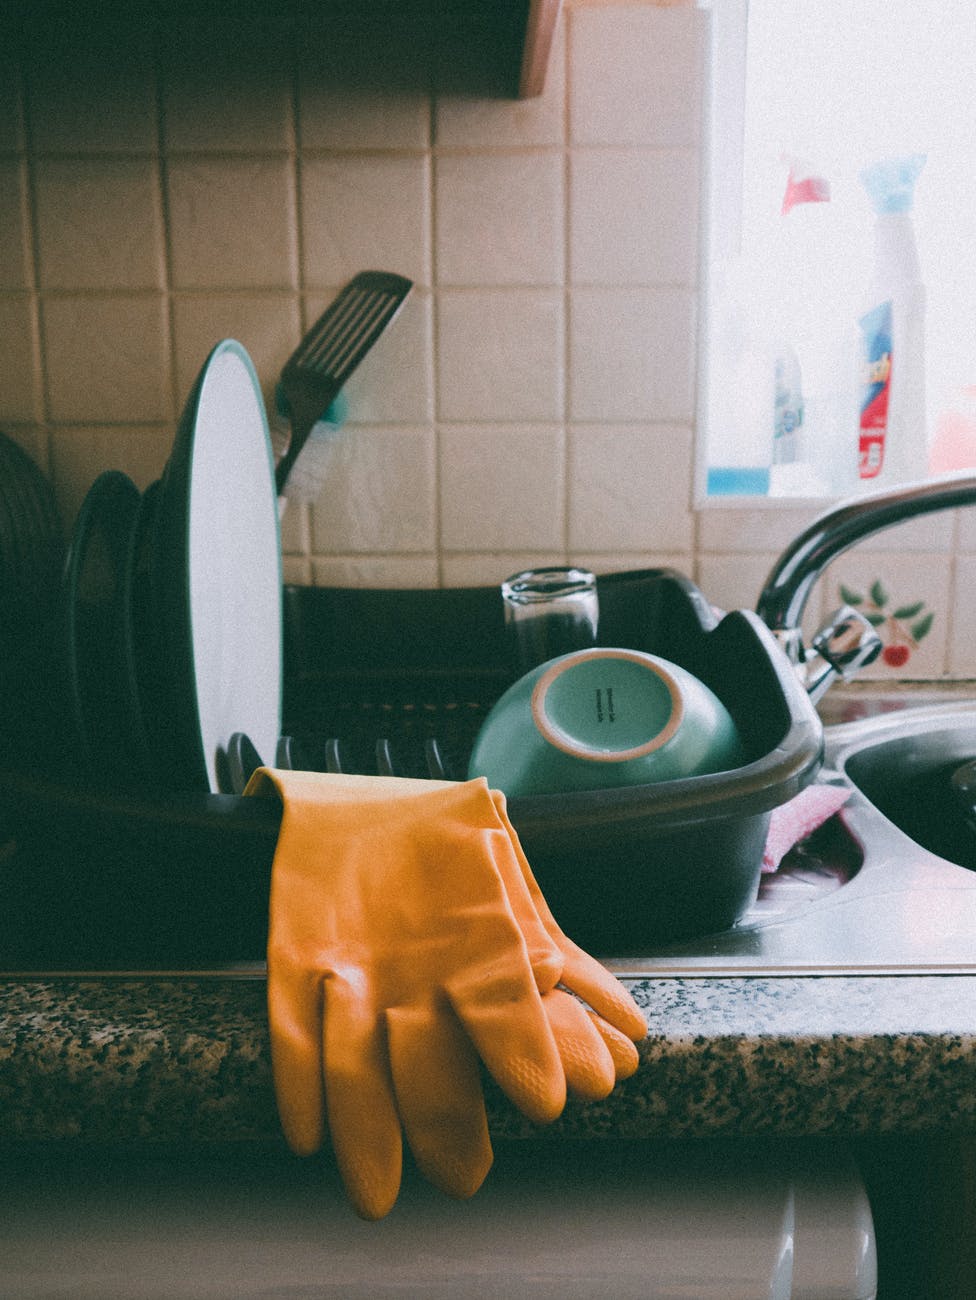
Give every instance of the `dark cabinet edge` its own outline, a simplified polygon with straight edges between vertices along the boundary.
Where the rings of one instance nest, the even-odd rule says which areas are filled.
[[[563,0],[530,0],[527,19],[520,74],[518,96],[522,99],[538,97],[543,91],[557,23]]]

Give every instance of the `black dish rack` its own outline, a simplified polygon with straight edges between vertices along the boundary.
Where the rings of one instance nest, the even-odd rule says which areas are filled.
[[[601,644],[646,650],[677,662],[710,685],[731,711],[746,745],[747,761],[729,772],[628,788],[510,799],[510,813],[535,874],[559,922],[574,939],[598,955],[631,956],[732,926],[756,899],[763,846],[772,810],[814,779],[822,758],[822,727],[801,685],[758,617],[742,610],[718,617],[695,586],[678,573],[661,569],[612,574],[598,579]],[[0,866],[2,966],[184,967],[258,960],[264,955],[268,885],[280,814],[276,801],[221,795],[123,795],[79,789],[34,773],[3,773],[3,809],[14,837]],[[473,739],[488,709],[515,677],[498,589],[376,590],[285,587],[284,723],[292,766],[463,779]]]

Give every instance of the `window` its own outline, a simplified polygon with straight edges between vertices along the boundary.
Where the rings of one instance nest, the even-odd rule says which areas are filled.
[[[976,5],[960,0],[713,0],[713,81],[710,195],[703,320],[700,497],[752,494],[826,498],[877,486],[858,465],[865,366],[863,317],[874,256],[875,213],[860,174],[882,159],[925,159],[915,183],[912,220],[925,292],[924,341],[917,349],[901,340],[891,363],[903,380],[917,358],[924,373],[924,413],[914,425],[920,473],[976,465]],[[783,217],[783,200],[792,167],[795,182],[829,186],[830,202],[806,203]],[[816,390],[826,369],[843,391],[828,398]],[[776,434],[794,435],[797,420],[807,423],[783,455]],[[824,229],[804,232],[790,221],[798,215]]]

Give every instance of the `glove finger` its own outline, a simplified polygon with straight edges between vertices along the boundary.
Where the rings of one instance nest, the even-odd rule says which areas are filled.
[[[608,970],[566,936],[555,919],[535,878],[515,830],[508,816],[505,798],[502,792],[492,790],[491,795],[499,820],[507,830],[526,894],[530,900],[537,922],[562,955],[563,967],[559,981],[585,1001],[607,1021],[636,1042],[647,1035],[646,1019],[626,989]]]
[[[601,1100],[611,1093],[617,1077],[614,1059],[608,1047],[585,1007],[568,993],[559,988],[543,996],[543,1003],[562,1061],[569,1090],[577,1096],[586,1100]]]
[[[543,924],[525,884],[518,857],[508,834],[500,833],[494,841],[493,858],[526,946],[532,971],[540,993],[546,994],[556,987],[562,976],[564,960],[562,954]]]
[[[476,1053],[451,1009],[446,1006],[439,1012],[431,1007],[395,1007],[386,1012],[391,1070],[402,1127],[418,1168],[429,1181],[449,1195],[467,1199],[479,1189],[491,1166],[493,1158]]]
[[[298,1155],[310,1155],[319,1150],[324,1139],[324,1096],[322,1078],[322,1013],[320,984],[307,981],[302,983],[294,972],[278,964],[269,952],[267,995],[273,1077],[278,1110],[284,1136],[291,1149]]]
[[[605,1021],[635,1042],[646,1038],[648,1028],[644,1015],[624,985],[605,967],[563,935],[559,946],[563,954],[564,964],[561,982],[579,996]]]
[[[587,1012],[613,1060],[616,1080],[621,1081],[631,1077],[639,1067],[639,1053],[633,1041],[614,1026],[595,1013]]]
[[[398,1195],[402,1169],[402,1138],[393,1093],[383,1025],[363,993],[360,981],[348,982],[340,976],[331,976],[325,988],[323,1060],[326,1109],[332,1145],[346,1191],[357,1213],[368,1219],[379,1219],[390,1211]]]
[[[467,967],[464,976],[447,982],[446,991],[454,1009],[490,1074],[517,1108],[536,1123],[548,1123],[560,1116],[566,1101],[566,1079],[559,1053],[518,932],[484,949],[489,962]],[[518,949],[513,952],[512,939],[518,940]]]

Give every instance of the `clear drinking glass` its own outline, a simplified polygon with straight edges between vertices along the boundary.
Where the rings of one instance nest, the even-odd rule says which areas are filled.
[[[519,572],[501,583],[506,625],[516,670],[520,673],[557,656],[594,645],[596,641],[599,613],[596,577],[589,571],[574,567],[549,567]]]

